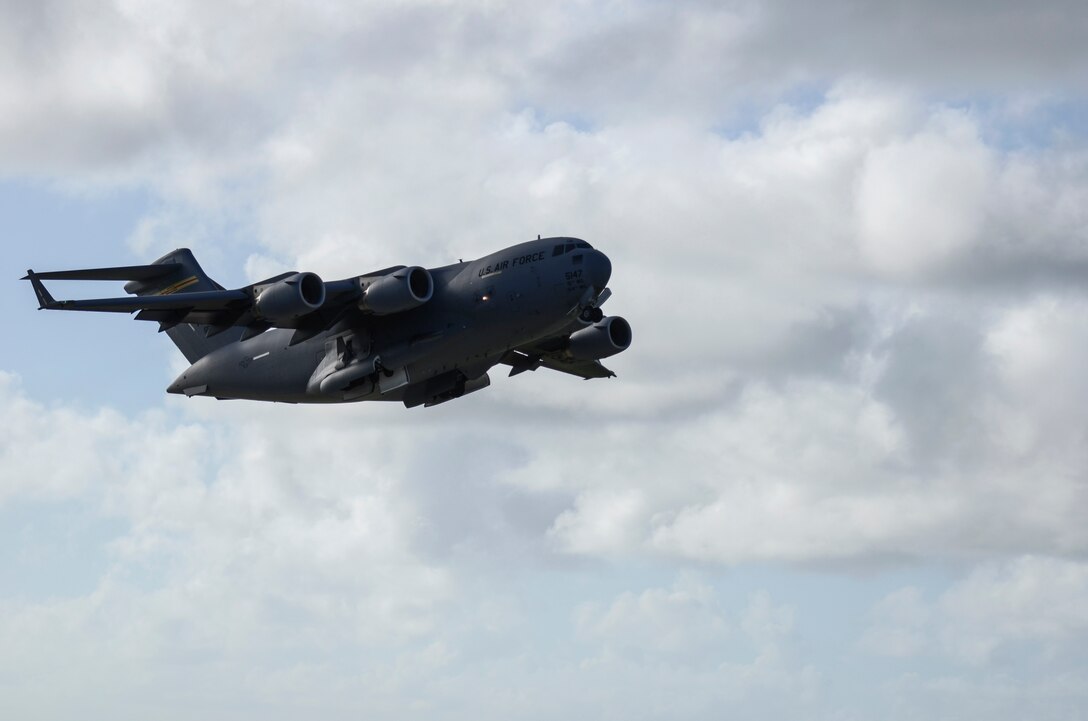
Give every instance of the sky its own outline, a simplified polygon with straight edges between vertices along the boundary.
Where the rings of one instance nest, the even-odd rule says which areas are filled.
[[[765,2],[164,2],[0,2],[0,212],[5,340],[0,347],[0,716],[5,718],[470,719],[1088,719],[1088,80],[1088,9],[1076,2]],[[397,264],[437,267],[542,235],[581,236],[609,255],[614,268],[608,310],[631,321],[634,345],[608,362],[618,378],[586,382],[555,374],[494,375],[490,389],[428,410],[381,403],[312,407],[177,398],[163,391],[186,363],[154,326],[111,315],[39,313],[24,271],[146,263],[184,245],[228,288],[295,268],[338,279]],[[120,285],[54,284],[55,295],[119,295]]]

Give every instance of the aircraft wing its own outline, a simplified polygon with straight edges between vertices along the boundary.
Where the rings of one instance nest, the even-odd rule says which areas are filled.
[[[259,316],[257,301],[261,290],[299,274],[288,273],[239,289],[225,289],[209,281],[213,289],[188,291],[188,287],[195,284],[197,277],[189,277],[151,293],[124,297],[72,300],[55,300],[43,284],[42,280],[128,280],[138,284],[153,283],[162,278],[170,278],[181,266],[172,262],[152,265],[34,273],[31,269],[23,279],[31,281],[41,309],[129,313],[136,313],[136,320],[159,321],[161,331],[182,323],[207,325],[209,335],[237,326],[246,326],[256,333],[271,327],[295,328],[304,331],[299,340],[322,330],[342,315],[360,295],[359,285],[350,279],[325,283],[325,299],[320,308],[299,317],[272,320]]]
[[[535,346],[527,346],[506,353],[499,362],[511,366],[510,376],[544,367],[586,379],[615,377],[616,374],[595,360],[576,360],[565,357],[565,350],[547,350],[549,343],[545,342]]]

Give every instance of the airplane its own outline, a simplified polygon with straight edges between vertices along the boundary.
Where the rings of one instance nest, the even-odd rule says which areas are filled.
[[[179,248],[148,265],[27,273],[42,309],[134,313],[137,320],[157,321],[191,365],[166,388],[170,394],[292,403],[332,403],[377,400],[402,402],[407,407],[437,405],[490,386],[489,370],[499,364],[510,366],[510,377],[542,367],[587,379],[615,377],[599,361],[629,348],[632,338],[631,326],[622,316],[604,316],[600,307],[610,296],[611,263],[606,255],[577,237],[536,238],[477,259],[431,269],[415,266],[396,266],[341,280],[323,281],[316,273],[291,271],[239,289],[225,289],[206,275],[189,249]],[[45,288],[43,280],[123,280],[130,297],[56,301]]]

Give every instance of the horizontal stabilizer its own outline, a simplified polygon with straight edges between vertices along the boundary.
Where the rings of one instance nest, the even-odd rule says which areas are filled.
[[[44,280],[132,280],[147,281],[173,274],[181,268],[181,264],[173,263],[131,266],[46,272],[29,274],[24,280],[35,276]]]

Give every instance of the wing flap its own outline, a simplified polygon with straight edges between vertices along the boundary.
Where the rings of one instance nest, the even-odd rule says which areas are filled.
[[[553,370],[577,376],[587,380],[595,378],[609,378],[617,376],[614,372],[607,368],[599,361],[564,361],[545,357],[542,361],[543,366]]]
[[[576,376],[585,379],[615,377],[615,373],[601,364],[600,361],[572,360],[565,359],[561,351],[534,352],[530,349],[519,349],[521,350],[508,352],[499,362],[511,366],[510,377],[528,371],[534,371],[541,366],[560,372]]]

